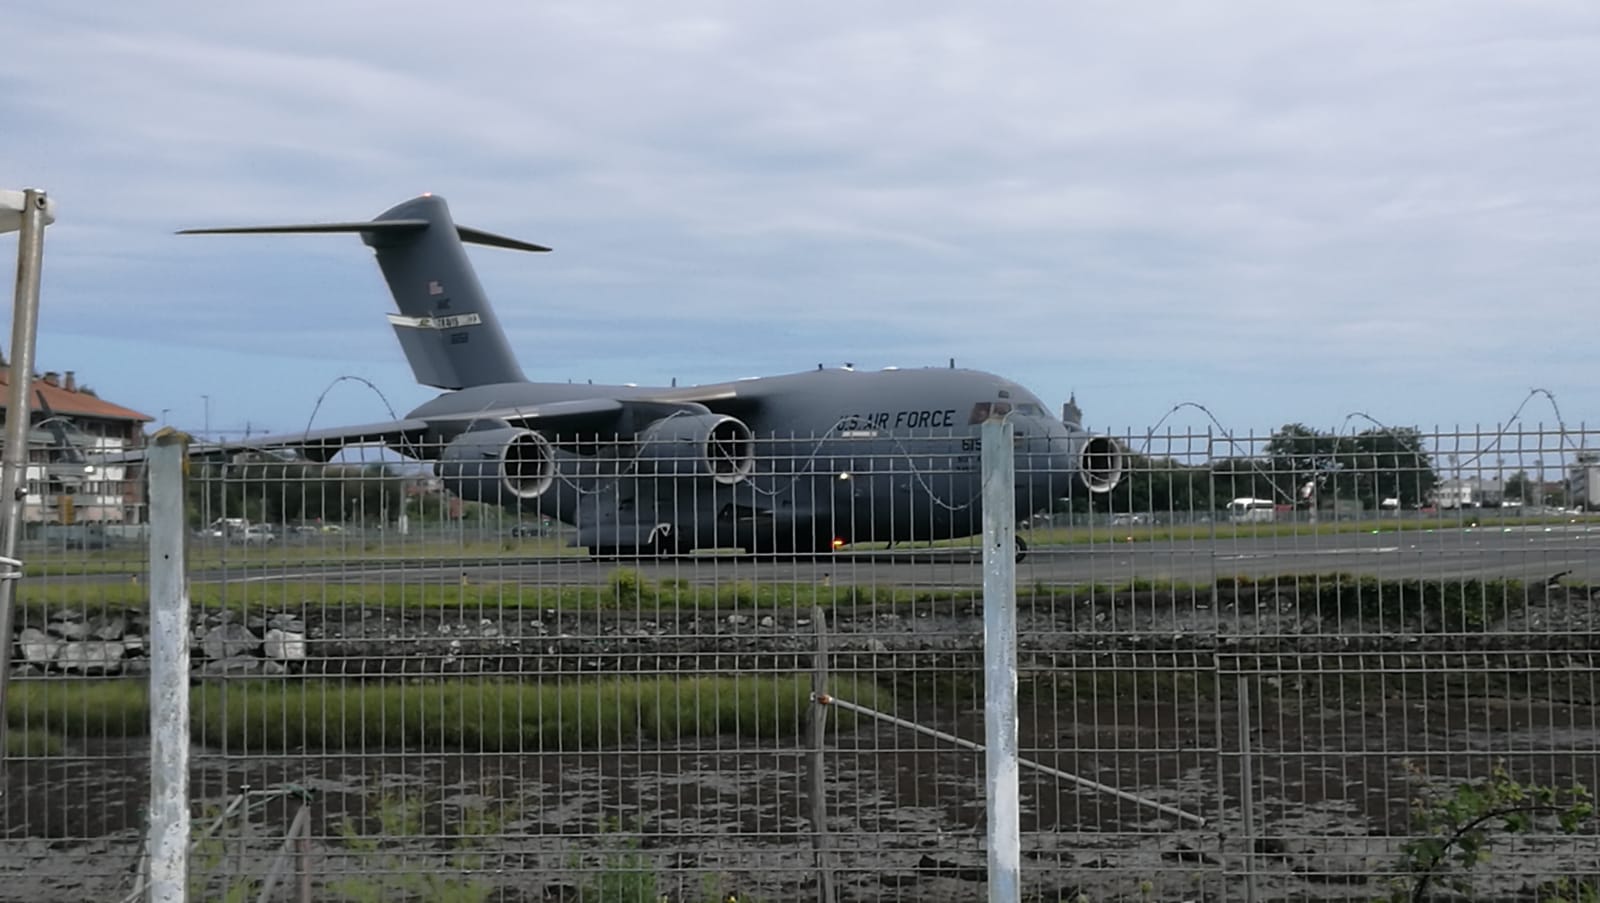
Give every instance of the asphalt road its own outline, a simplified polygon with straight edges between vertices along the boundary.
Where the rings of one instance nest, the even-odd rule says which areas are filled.
[[[1564,573],[1564,580],[1600,582],[1600,526],[1558,525],[1411,532],[1233,538],[1189,541],[1117,542],[1033,548],[1015,568],[1018,585],[1121,582],[1139,578],[1208,582],[1218,576],[1338,573],[1369,575],[1381,578],[1510,578],[1537,580]],[[731,555],[698,555],[674,559],[588,559],[569,556],[458,562],[434,559],[401,562],[359,561],[313,566],[243,564],[190,575],[199,582],[319,581],[347,583],[417,580],[455,580],[595,584],[620,567],[632,567],[651,579],[680,579],[695,583],[821,582],[915,586],[978,586],[983,582],[983,566],[977,548],[933,551],[844,552],[823,556],[758,559]]]

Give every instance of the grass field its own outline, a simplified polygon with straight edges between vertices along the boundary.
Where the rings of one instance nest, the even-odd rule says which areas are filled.
[[[463,541],[432,540],[411,542],[401,538],[318,542],[257,547],[239,545],[225,546],[190,542],[187,559],[190,570],[284,566],[314,567],[359,561],[365,563],[401,562],[414,563],[430,560],[499,559],[586,555],[586,549],[568,547],[556,538],[473,540],[469,537]],[[142,574],[148,567],[148,551],[141,545],[98,551],[79,552],[48,549],[24,562],[24,577]]]
[[[196,608],[267,614],[288,611],[304,615],[351,609],[380,608],[399,612],[486,613],[523,610],[672,612],[685,611],[799,611],[813,608],[981,605],[983,595],[978,588],[736,581],[707,586],[680,579],[650,579],[633,568],[619,567],[592,584],[531,585],[519,582],[341,584],[312,581],[268,581],[248,583],[193,583],[189,602]],[[1302,607],[1336,619],[1369,618],[1398,624],[1425,612],[1464,629],[1483,629],[1512,606],[1527,601],[1531,589],[1515,580],[1385,580],[1337,573],[1218,578],[1216,583],[1142,579],[1086,584],[1031,584],[1017,587],[1017,604],[1025,607],[1111,599],[1131,593],[1162,593],[1178,601],[1208,601],[1215,593],[1231,599],[1292,592]],[[147,588],[139,583],[24,583],[17,588],[17,605],[24,611],[42,613],[67,608],[83,611],[141,611],[147,603]]]
[[[508,751],[597,749],[635,741],[669,741],[724,735],[763,738],[793,737],[801,730],[811,705],[809,675],[722,675],[623,678],[527,677],[515,679],[441,678],[384,684],[315,679],[239,681],[195,687],[190,693],[191,729],[195,741],[206,746],[265,753],[313,749],[353,750],[376,749]],[[34,756],[58,755],[65,741],[145,736],[149,725],[149,691],[143,680],[22,680],[11,684],[6,713],[11,755]],[[871,707],[880,694],[871,680],[838,680],[835,692]]]

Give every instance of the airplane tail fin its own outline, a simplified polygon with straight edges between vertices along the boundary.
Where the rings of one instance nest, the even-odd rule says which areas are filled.
[[[418,383],[446,390],[487,384],[525,381],[525,376],[466,255],[463,242],[534,252],[549,251],[546,247],[454,224],[444,198],[425,194],[392,207],[371,221],[194,229],[181,230],[180,234],[302,233],[358,233],[373,250],[400,313],[388,316]]]

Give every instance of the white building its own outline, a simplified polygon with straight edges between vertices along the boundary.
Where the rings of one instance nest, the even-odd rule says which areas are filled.
[[[1576,454],[1575,463],[1570,466],[1568,474],[1572,503],[1576,505],[1581,505],[1588,510],[1595,510],[1600,507],[1600,452],[1589,450],[1582,450]]]
[[[1435,505],[1442,509],[1468,508],[1500,505],[1504,495],[1503,483],[1499,480],[1476,477],[1463,478],[1452,478],[1441,480],[1430,493]]]

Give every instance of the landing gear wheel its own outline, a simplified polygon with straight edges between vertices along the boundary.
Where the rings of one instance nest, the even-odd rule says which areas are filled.
[[[1019,536],[1015,538],[1015,562],[1020,563],[1027,557],[1028,545],[1025,539]]]

